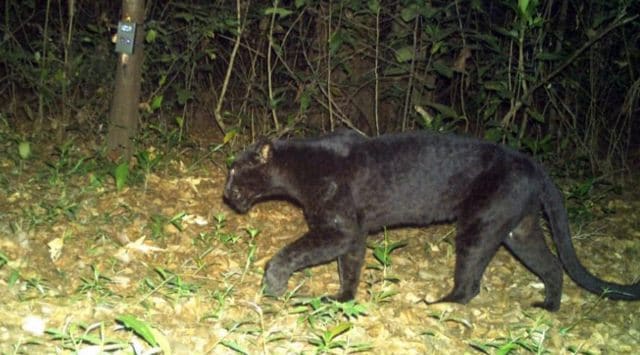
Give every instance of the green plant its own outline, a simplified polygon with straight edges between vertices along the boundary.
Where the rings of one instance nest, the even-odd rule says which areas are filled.
[[[346,342],[341,340],[337,340],[336,338],[345,333],[352,328],[352,324],[348,323],[341,323],[328,329],[321,333],[317,333],[315,338],[309,339],[309,343],[316,346],[316,353],[325,353],[329,352],[333,349],[338,348],[344,349]]]
[[[6,265],[9,261],[9,259],[7,255],[1,251],[0,252],[0,269]]]
[[[322,325],[335,322],[341,318],[348,320],[352,320],[367,314],[367,309],[365,305],[358,303],[354,300],[346,302],[329,301],[324,297],[316,297],[312,298],[302,297],[294,300],[293,307],[289,312],[291,314],[300,314],[300,321],[307,323],[314,329]]]
[[[143,282],[153,292],[166,288],[168,295],[175,295],[179,298],[186,297],[193,295],[200,288],[195,284],[186,282],[178,275],[163,268],[157,267],[154,269],[160,280],[160,282],[156,284],[151,278],[145,278]]]
[[[398,283],[398,278],[390,275],[389,270],[392,264],[391,255],[392,252],[407,245],[406,241],[391,242],[386,228],[383,233],[383,237],[382,241],[368,247],[373,250],[373,254],[378,264],[373,264],[367,265],[367,269],[370,269],[382,271],[382,277],[369,285],[369,291],[372,301],[376,303],[387,301],[398,292],[389,287],[389,283]],[[373,290],[374,283],[379,285],[379,290]]]
[[[24,280],[26,281],[27,288],[31,288],[36,290],[40,295],[45,295],[50,288],[45,282],[42,278],[41,276],[35,276]]]
[[[7,278],[6,283],[8,288],[13,288],[14,285],[19,281],[20,277],[20,275],[18,271],[14,269],[11,269]],[[8,256],[0,250],[0,270],[1,270],[8,264],[10,260]]]
[[[370,344],[351,344],[344,340],[337,339],[348,332],[354,326],[350,323],[346,322],[342,322],[338,324],[330,327],[323,331],[314,333],[314,336],[308,340],[310,344],[315,346],[315,353],[318,354],[330,353],[335,349],[342,349],[348,352],[361,352],[373,349]]]
[[[29,142],[27,141],[21,141],[18,145],[18,151],[20,159],[25,160],[29,159],[31,156],[31,147]]]
[[[229,299],[233,294],[233,291],[235,287],[235,284],[230,284],[225,276],[224,283],[224,288],[215,290],[212,292],[211,296],[216,302],[216,304],[212,311],[206,314],[203,319],[213,318],[214,319],[220,319],[223,311],[225,307],[228,303]]]
[[[356,319],[356,318],[367,315],[367,309],[365,305],[358,303],[354,300],[351,300],[346,302],[333,302],[334,306],[337,307],[341,314],[348,320]]]
[[[118,164],[113,171],[113,176],[115,181],[116,189],[118,192],[122,191],[122,190],[126,184],[129,176],[129,167],[128,163],[124,162],[119,164]]]
[[[108,286],[111,282],[111,279],[101,274],[97,267],[94,265],[91,266],[92,274],[90,278],[81,277],[81,284],[78,289],[79,292],[84,293],[95,293],[101,296],[111,296],[115,294],[110,290]]]
[[[106,336],[104,322],[100,322],[90,325],[72,322],[65,325],[63,329],[50,328],[45,331],[50,336],[52,340],[62,342],[61,347],[66,350],[70,350],[77,353],[84,349],[88,349],[94,347],[93,349],[104,351],[114,351],[123,350],[129,347],[129,344],[120,340],[112,339]],[[92,334],[95,332],[99,334]]]
[[[149,227],[151,230],[151,234],[152,238],[157,239],[164,237],[164,229],[166,225],[171,225],[181,232],[183,231],[182,220],[186,215],[186,212],[182,211],[169,218],[159,214],[151,215],[151,221]]]
[[[194,241],[199,242],[205,245],[210,245],[212,240],[217,240],[227,246],[235,244],[242,239],[240,235],[234,232],[226,230],[226,217],[224,213],[219,213],[214,216],[215,224],[211,230],[204,232],[200,232],[194,240]],[[249,228],[245,229],[245,232],[249,234],[250,240],[253,240],[259,233],[259,229]]]
[[[395,250],[404,247],[408,244],[406,241],[391,242],[388,237],[388,232],[387,234],[386,228],[383,234],[383,242],[369,247],[373,250],[373,255],[380,265],[378,266],[371,266],[371,268],[375,268],[382,269],[390,267],[392,265],[391,260],[391,253]]]
[[[596,310],[599,305],[605,300],[604,294],[600,296],[593,302],[583,311],[579,313],[579,315],[576,320],[571,323],[570,325],[560,328],[559,333],[562,335],[566,335],[572,330],[579,324],[584,321],[590,319],[590,316],[594,310]]]
[[[241,282],[243,281],[244,277],[247,273],[254,260],[257,249],[257,245],[255,241],[255,238],[260,232],[257,228],[248,227],[244,229],[250,237],[248,243],[249,246],[246,259],[245,265],[240,281]]]
[[[249,353],[246,349],[235,341],[231,340],[221,340],[220,344],[239,354],[248,355]]]
[[[549,321],[542,316],[533,317],[527,314],[526,317],[534,322],[523,324],[516,324],[510,328],[508,336],[504,337],[499,337],[490,341],[472,341],[468,344],[475,349],[487,354],[493,353],[502,354],[507,354],[516,353],[522,350],[532,353],[541,354],[551,353],[545,349],[544,343],[548,338],[548,333],[551,328]],[[495,352],[490,349],[496,349]]]
[[[82,157],[76,158],[75,156],[74,148],[77,148],[73,139],[69,139],[61,145],[55,147],[55,159],[51,161],[47,160],[46,164],[49,168],[49,175],[48,180],[50,185],[56,186],[62,182],[64,178],[74,174],[84,174],[95,167],[93,160],[93,157]]]
[[[158,346],[158,341],[157,341],[151,326],[146,322],[143,321],[132,315],[121,315],[116,318],[116,321],[122,324],[126,328],[131,330],[152,346]]]
[[[440,322],[451,322],[463,325],[467,328],[471,329],[473,328],[472,324],[468,319],[453,315],[448,311],[444,311],[439,313],[433,312],[428,314],[428,317],[438,320]]]
[[[610,209],[600,202],[604,199],[606,195],[616,191],[616,187],[606,181],[601,177],[592,177],[582,181],[573,181],[570,186],[566,195],[567,205],[567,211],[571,220],[577,223],[583,223],[591,221],[594,216],[594,212],[597,211],[607,214],[611,213]]]
[[[215,237],[225,245],[230,244],[234,244],[240,240],[240,236],[235,233],[225,231],[226,221],[226,216],[222,213],[217,213],[214,217],[216,224],[213,232]]]
[[[144,177],[144,188],[146,192],[147,186],[147,179],[152,170],[156,167],[161,160],[162,156],[158,154],[153,150],[149,151],[150,150],[142,150],[135,155],[137,160],[138,164],[143,171]]]

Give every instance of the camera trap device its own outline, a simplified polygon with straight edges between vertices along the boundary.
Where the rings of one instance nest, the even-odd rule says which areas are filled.
[[[116,43],[115,52],[127,54],[131,55],[134,50],[135,37],[136,31],[136,23],[129,21],[120,21],[118,24],[118,28],[116,38]]]

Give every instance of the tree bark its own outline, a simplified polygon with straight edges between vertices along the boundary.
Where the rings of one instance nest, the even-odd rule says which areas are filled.
[[[113,160],[124,158],[128,160],[133,152],[133,139],[137,133],[139,114],[139,104],[142,64],[144,56],[143,46],[144,38],[144,31],[143,27],[145,4],[145,0],[122,0],[122,20],[136,22],[136,31],[134,48],[132,54],[118,53],[118,59],[113,98],[111,104],[109,119],[110,125],[106,140],[108,151],[108,156]]]

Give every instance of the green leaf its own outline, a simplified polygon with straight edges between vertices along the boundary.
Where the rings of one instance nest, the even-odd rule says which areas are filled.
[[[237,134],[237,130],[233,129],[226,133],[223,139],[223,144],[226,144],[232,140]]]
[[[499,91],[506,90],[507,88],[506,84],[502,81],[488,81],[483,84],[483,85],[485,89],[492,91]]]
[[[418,9],[417,4],[412,4],[402,9],[400,13],[400,16],[403,21],[408,22],[412,21],[418,14]]]
[[[163,95],[158,95],[160,96],[155,96],[152,101],[150,107],[152,111],[154,111],[158,109],[162,106],[163,99]]]
[[[527,109],[527,113],[537,122],[540,123],[544,123],[545,121],[545,120],[544,116],[537,111],[533,109]]]
[[[380,10],[380,4],[379,0],[369,0],[368,3],[368,7],[371,12],[375,14],[376,13]]]
[[[24,160],[28,159],[30,157],[31,153],[30,143],[26,141],[23,141],[19,143],[18,150],[20,158]]]
[[[175,119],[175,121],[179,128],[182,129],[184,126],[184,122],[185,120],[183,116],[176,116]]]
[[[487,44],[492,51],[499,53],[501,53],[501,48],[499,45],[499,39],[494,36],[490,34],[476,34],[471,36],[478,39],[482,41]]]
[[[506,83],[507,82],[499,81],[488,81],[483,84],[484,88],[487,90],[491,91],[495,91],[500,97],[500,98],[505,99],[510,98],[511,94]]]
[[[167,75],[166,74],[162,74],[158,83],[158,86],[162,86],[166,83],[167,77]]]
[[[8,256],[1,251],[0,252],[0,267],[1,267],[5,265],[9,262],[9,260]]]
[[[536,59],[544,61],[556,61],[561,60],[566,57],[564,55],[560,53],[543,52],[536,54]]]
[[[408,64],[404,64],[400,65],[392,66],[384,69],[383,74],[389,76],[393,76],[402,75],[408,73],[410,70],[410,65]],[[429,88],[432,89],[434,88]]]
[[[20,275],[18,271],[16,270],[12,270],[7,281],[7,285],[11,288],[12,287],[16,284],[20,277]]]
[[[327,335],[329,340],[333,340],[334,339],[338,336],[344,333],[350,329],[352,328],[352,324],[347,322],[342,322],[336,326],[331,328],[325,332],[325,335]]]
[[[522,19],[526,20],[527,24],[530,26],[538,26],[541,24],[541,20],[540,16],[536,16],[536,18],[533,17],[536,13],[539,2],[538,0],[518,0],[518,11]]]
[[[270,108],[275,109],[277,108],[279,104],[283,99],[283,97],[274,97],[273,99],[269,100],[269,102]]]
[[[294,3],[295,7],[298,9],[302,7],[303,6],[305,6],[307,1],[305,0],[295,0]]]
[[[190,101],[193,97],[193,92],[189,90],[181,88],[177,90],[177,96],[178,102],[181,106],[182,105],[186,104],[189,99]]]
[[[331,36],[329,42],[329,48],[330,54],[334,55],[340,48],[344,42],[344,39],[342,35],[341,31],[335,31]]]
[[[339,306],[347,319],[357,318],[359,316],[367,314],[367,310],[365,306],[361,304],[357,303],[353,300],[339,304]]]
[[[510,342],[508,343],[503,345],[497,350],[496,354],[501,355],[506,355],[512,353],[512,351],[517,349],[519,348],[518,345]]]
[[[530,17],[530,14],[528,14],[528,8],[530,0],[518,0],[518,7],[520,11],[521,14],[526,16],[529,15]]]
[[[304,90],[301,95],[300,98],[300,111],[301,113],[305,113],[308,109],[310,107],[311,101],[311,92],[308,90]]]
[[[133,330],[136,334],[144,339],[148,343],[152,346],[157,346],[158,344],[151,330],[151,327],[145,322],[138,319],[132,315],[123,315],[116,318],[117,321],[121,323],[127,328]]]
[[[492,142],[496,143],[501,141],[503,136],[503,130],[498,127],[494,127],[489,129],[485,131],[484,136],[485,139],[491,142]]]
[[[270,7],[270,8],[265,9],[265,15],[272,15],[274,14],[279,16],[283,18],[293,13],[293,11],[283,8],[274,7]]]
[[[437,61],[433,63],[433,67],[436,72],[441,75],[447,77],[445,78],[451,79],[453,76],[453,70],[449,67],[445,65],[441,62]]]
[[[176,14],[175,13],[174,17],[179,19],[183,19],[187,22],[189,22],[193,21],[195,17],[189,12],[180,12]]]
[[[114,176],[116,184],[116,187],[117,191],[121,191],[122,189],[126,184],[128,178],[129,172],[129,167],[127,163],[126,162],[120,164],[115,168],[114,172]]]
[[[158,32],[153,29],[149,29],[146,34],[145,39],[146,42],[149,43],[153,43],[157,37]]]
[[[402,63],[407,62],[413,59],[415,54],[412,46],[405,46],[395,51],[395,55],[396,59],[399,63]]]
[[[248,354],[248,352],[244,349],[236,342],[232,340],[225,340],[221,341],[221,344],[230,349],[241,354]]]
[[[448,106],[440,104],[433,102],[427,102],[426,105],[430,106],[438,111],[443,115],[448,118],[459,118],[459,116],[455,110]],[[399,247],[403,246],[405,245],[401,245]],[[398,243],[393,243],[396,244]]]
[[[273,37],[272,38],[273,40],[271,44],[272,45],[272,49],[279,55],[277,56],[281,56],[283,55],[283,51],[281,46],[277,43]]]
[[[399,241],[391,244],[387,247],[388,253],[390,253],[397,249],[401,248],[409,244],[405,241]],[[449,108],[446,106],[445,106],[445,107]],[[455,112],[454,113],[455,115]]]
[[[141,151],[136,154],[137,161],[138,160],[139,165],[147,165],[150,163],[149,156],[149,152],[145,151]]]
[[[385,266],[389,266],[390,264],[389,257],[384,248],[385,247],[376,247],[373,252],[374,256],[381,264]]]
[[[175,215],[170,219],[169,223],[173,225],[174,227],[180,231],[183,231],[184,227],[183,229],[182,223],[181,225],[182,220],[186,214],[185,212],[179,212],[179,213]]]
[[[502,27],[496,26],[495,25],[494,30],[497,32],[505,36],[514,40],[518,40],[518,33],[515,29],[509,30],[506,29]]]

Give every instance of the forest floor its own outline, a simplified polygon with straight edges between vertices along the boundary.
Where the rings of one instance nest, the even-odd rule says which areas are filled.
[[[467,305],[426,303],[445,295],[452,286],[454,226],[442,225],[417,229],[395,229],[369,237],[370,246],[356,302],[323,304],[317,296],[334,293],[339,288],[335,262],[294,273],[287,296],[278,300],[261,296],[260,282],[265,264],[275,252],[307,230],[299,208],[284,202],[267,202],[256,206],[247,215],[236,215],[221,199],[226,172],[224,155],[211,149],[191,148],[172,155],[159,155],[165,147],[146,147],[146,154],[131,171],[125,186],[117,190],[111,168],[105,168],[93,150],[98,142],[76,139],[61,145],[32,141],[32,156],[25,160],[18,157],[18,136],[4,129],[0,137],[0,354],[98,353],[149,354],[161,351],[165,354],[296,354],[301,353],[452,354],[496,353],[615,354],[640,352],[640,303],[604,300],[578,287],[566,275],[561,310],[553,314],[529,305],[543,299],[542,283],[504,250],[500,250],[485,273],[481,293]],[[607,189],[583,191],[576,210],[584,222],[573,223],[573,240],[584,265],[599,277],[623,283],[637,282],[640,275],[640,191],[631,183],[624,194]],[[567,179],[561,185],[565,191],[581,184]]]

